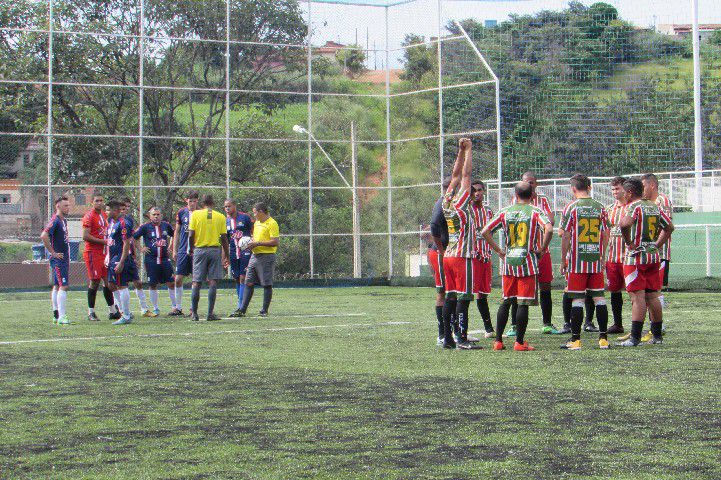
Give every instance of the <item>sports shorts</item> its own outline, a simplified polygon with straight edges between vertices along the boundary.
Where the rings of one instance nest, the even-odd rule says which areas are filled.
[[[63,259],[59,259],[51,258],[49,262],[50,269],[52,274],[53,282],[53,286],[59,286],[63,287],[69,285],[69,272],[70,268],[69,259],[65,258]]]
[[[240,258],[234,258],[231,254],[230,262],[231,276],[235,279],[246,275],[247,267],[249,263],[252,253],[250,250],[245,250],[240,253]]]
[[[430,266],[433,273],[436,288],[438,292],[444,292],[445,290],[443,263],[441,260],[439,263],[439,258],[440,256],[438,251],[433,249],[428,249],[427,256],[428,262]]]
[[[653,264],[633,265],[624,265],[624,273],[626,285],[626,291],[631,292],[643,291],[650,292],[656,292],[660,290],[662,286],[662,281],[659,272],[660,263],[651,263]]]
[[[261,254],[252,254],[247,268],[245,284],[250,285],[260,284],[262,286],[272,286],[274,277],[276,258],[276,254],[272,253]]]
[[[152,258],[146,258],[145,263],[145,268],[148,278],[148,283],[151,285],[165,284],[173,281],[173,269],[172,265],[168,259],[163,259],[159,265],[156,260]]]
[[[618,292],[625,289],[624,267],[623,263],[607,262],[606,265],[607,290],[611,292]]]
[[[516,277],[507,275],[503,275],[502,277],[503,299],[509,299],[516,298],[519,305],[535,305],[538,303],[537,296],[537,276],[535,275],[520,277]]]
[[[553,268],[551,255],[548,251],[542,254],[538,262],[538,283],[551,283],[554,277],[553,274]]]
[[[139,280],[137,266],[133,257],[128,256],[125,261],[123,269],[120,275],[116,275],[115,270],[119,257],[111,259],[108,268],[108,282],[120,287],[125,287],[134,281]]]
[[[569,272],[567,276],[568,283],[567,292],[572,299],[585,298],[587,290],[594,298],[603,296],[605,288],[604,281],[604,277],[603,273],[575,273]]]
[[[184,252],[178,252],[176,258],[176,267],[175,274],[183,276],[188,276],[192,274],[193,270],[193,260],[192,256]]]
[[[192,278],[194,283],[198,282],[203,282],[207,280],[218,280],[223,278],[225,274],[222,264],[222,260],[221,247],[201,247],[195,249],[192,256],[193,266]]]
[[[472,300],[473,296],[477,293],[474,289],[474,285],[472,259],[463,257],[453,257],[443,256],[443,267],[446,289],[446,293],[454,293],[465,297],[469,300]]]
[[[487,295],[491,293],[491,286],[492,268],[490,259],[484,259],[474,258],[472,261],[473,270],[474,288],[475,294],[482,294]]]
[[[105,255],[101,252],[86,249],[83,254],[83,256],[86,267],[89,280],[94,281],[104,279],[107,277],[107,267],[105,264]]]

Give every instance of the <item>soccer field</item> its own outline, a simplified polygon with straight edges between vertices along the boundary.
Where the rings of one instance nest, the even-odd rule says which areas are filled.
[[[536,352],[491,351],[489,340],[480,351],[444,351],[435,345],[436,329],[431,288],[379,288],[277,289],[270,317],[195,323],[177,318],[138,319],[130,326],[112,327],[106,317],[99,325],[84,321],[85,292],[70,292],[69,314],[78,324],[62,327],[50,324],[49,293],[0,294],[0,370],[2,374],[0,448],[1,478],[427,478],[529,477],[536,478],[720,478],[721,406],[719,399],[721,294],[668,294],[666,342],[661,346],[598,351],[594,334],[585,334],[583,351],[559,351],[562,338],[538,335],[539,309],[533,309],[529,339]],[[219,294],[218,313],[230,312],[235,300],[228,289]],[[477,310],[471,312],[471,329],[481,328]],[[555,291],[555,313],[560,314],[560,293]]]

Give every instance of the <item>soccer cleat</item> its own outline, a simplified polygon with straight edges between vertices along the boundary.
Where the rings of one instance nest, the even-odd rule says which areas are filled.
[[[600,338],[598,342],[600,350],[601,349],[609,349],[610,347],[610,345],[607,339],[603,338]]]
[[[268,312],[266,311],[261,310],[258,314],[258,316],[264,318],[268,316]]]
[[[628,339],[616,343],[617,346],[626,347],[635,347],[639,345],[639,343],[634,340],[635,339],[629,337]]]
[[[88,321],[96,322],[100,321],[95,312],[93,312],[88,314]]]
[[[516,335],[516,333],[515,326],[511,326],[506,332],[504,335],[506,337],[515,337]]]
[[[493,338],[495,337],[495,333],[492,329],[491,331],[486,331],[484,334],[484,338],[486,339]]]
[[[158,316],[159,315],[155,313],[148,310],[147,310],[142,313],[143,318],[144,317],[153,318]]]
[[[583,330],[586,332],[599,332],[599,330],[593,323],[589,322],[589,323],[584,324]]]
[[[505,346],[502,341],[495,340],[493,344],[493,350],[496,351],[504,350],[505,348]]]
[[[122,325],[131,324],[132,322],[132,317],[130,316],[122,316],[121,318],[111,324],[114,325]]]
[[[181,309],[174,308],[169,312],[168,316],[183,316],[184,314]]]
[[[468,342],[475,343],[480,341],[480,339],[476,337],[469,335],[468,334],[466,341]]]
[[[561,349],[572,350],[580,350],[582,346],[580,340],[574,340],[576,341],[571,340],[566,343],[561,345],[560,347]]]
[[[221,318],[214,314],[211,314],[207,316],[206,321],[216,321],[221,320],[219,319]]]
[[[646,334],[642,336],[640,341],[643,343],[649,342],[653,337],[653,336],[650,330],[646,333]]]
[[[110,313],[109,312],[108,319],[111,320],[117,320],[121,319],[122,316],[119,310],[116,310],[116,312]]]
[[[442,345],[443,348],[446,349],[455,349],[456,347],[456,343],[455,341],[451,341],[449,342],[444,339]]]
[[[610,334],[620,334],[624,333],[624,329],[623,326],[615,324],[608,328],[607,333]]]
[[[154,313],[156,317],[160,315],[160,311],[159,308],[155,308],[153,311],[153,313]]]
[[[554,325],[552,324],[548,324],[550,325],[544,325],[541,330],[542,335],[543,334],[549,334],[556,335],[560,334],[560,331],[556,329]]]
[[[479,345],[474,344],[468,341],[461,341],[463,342],[456,343],[456,349],[461,350],[470,350],[481,349],[483,348]]]
[[[230,315],[229,313],[229,318],[238,318],[244,316],[244,314],[241,310],[240,307],[233,312]]]
[[[652,335],[652,338],[646,342],[647,344],[652,345],[659,345],[663,344],[663,338],[661,337],[653,337]]]
[[[190,315],[190,320],[196,322],[197,322],[200,320],[198,315],[194,312],[191,312]]]
[[[514,347],[514,351],[533,351],[536,349],[535,348],[529,345],[527,341],[522,344],[518,342],[515,342]]]
[[[570,334],[571,332],[571,327],[570,323],[564,323],[563,327],[557,332],[562,335]]]
[[[436,345],[439,346],[443,346],[444,339],[442,338],[444,337],[439,337],[438,336]]]
[[[631,337],[631,333],[628,333],[624,335],[617,338],[617,342],[624,342],[630,339]]]
[[[70,325],[71,322],[70,321],[65,314],[64,316],[59,317],[57,321],[57,324],[60,325]]]

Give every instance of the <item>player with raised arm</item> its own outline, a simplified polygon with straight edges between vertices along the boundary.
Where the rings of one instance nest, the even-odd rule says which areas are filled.
[[[40,238],[50,255],[49,264],[53,280],[53,287],[51,296],[53,312],[53,324],[66,325],[71,324],[66,314],[67,294],[69,287],[70,254],[69,247],[68,229],[66,217],[70,210],[70,204],[67,197],[63,196],[55,200],[55,212],[41,234]]]
[[[486,186],[482,181],[477,180],[472,182],[473,196],[472,204],[476,234],[476,241],[475,256],[473,260],[473,274],[476,284],[475,289],[477,293],[477,306],[484,325],[485,338],[491,338],[495,335],[492,322],[487,298],[491,291],[492,268],[491,259],[492,250],[489,244],[483,239],[481,232],[485,225],[493,219],[493,211],[483,203],[486,191]]]
[[[243,212],[237,211],[237,203],[232,199],[227,199],[224,203],[224,209],[226,213],[226,227],[229,245],[229,258],[231,274],[236,283],[237,303],[237,309],[228,317],[240,317],[245,285],[244,285],[247,267],[252,254],[252,250],[241,247],[241,239],[248,238],[252,240],[253,222],[250,216]]]
[[[130,295],[128,289],[128,284],[138,277],[136,264],[130,253],[133,241],[133,230],[132,217],[120,214],[125,203],[111,199],[108,203],[109,211],[109,226],[107,236],[108,240],[108,282],[112,290],[117,291],[122,315],[113,325],[124,325],[132,322],[132,316],[130,308]]]
[[[584,305],[587,294],[591,296],[595,305],[599,328],[599,347],[604,350],[609,348],[607,337],[608,313],[604,296],[605,288],[603,269],[603,259],[609,238],[607,214],[603,205],[590,197],[591,183],[587,175],[577,174],[570,178],[570,187],[575,200],[564,209],[560,227],[563,232],[561,274],[567,277],[567,293],[572,300],[571,319],[571,340],[560,347],[569,350],[581,349],[581,331],[584,318]]]
[[[607,333],[612,334],[624,333],[622,318],[623,304],[623,292],[625,288],[625,282],[623,270],[623,266],[626,248],[620,227],[620,220],[626,216],[626,209],[628,204],[623,186],[626,179],[622,177],[614,177],[610,183],[611,192],[615,202],[606,208],[608,214],[610,231],[610,238],[606,264],[607,287],[611,297],[611,307],[613,318],[613,325],[609,327]]]
[[[177,213],[175,223],[172,254],[173,259],[176,263],[175,280],[175,291],[176,303],[169,315],[172,316],[183,316],[182,301],[184,288],[183,283],[185,277],[192,274],[192,266],[193,262],[190,253],[190,247],[188,243],[189,236],[188,229],[191,213],[197,209],[199,194],[196,190],[192,190],[187,193],[185,198],[186,206],[180,209]]]
[[[642,330],[647,310],[650,316],[652,337],[647,343],[652,344],[661,344],[663,315],[659,295],[662,283],[659,273],[660,265],[660,250],[667,241],[674,229],[671,219],[652,201],[643,199],[643,182],[637,179],[629,179],[623,184],[629,202],[626,215],[619,223],[627,249],[624,264],[625,285],[632,299],[632,318],[630,338],[617,344],[625,347],[638,345],[641,341]]]
[[[148,278],[150,299],[153,307],[153,312],[155,316],[160,314],[158,302],[158,285],[163,283],[167,286],[171,305],[175,306],[175,288],[173,276],[173,268],[169,258],[169,252],[172,248],[174,228],[166,221],[162,220],[161,212],[158,207],[152,207],[148,212],[150,221],[143,224],[133,233],[134,240],[143,239],[143,245],[140,251],[145,254],[145,268]]]
[[[481,233],[492,249],[504,260],[502,270],[503,299],[497,314],[496,339],[493,346],[493,350],[503,350],[505,347],[502,340],[512,304],[516,304],[516,340],[513,350],[520,351],[535,350],[524,340],[529,317],[528,306],[537,304],[537,278],[539,270],[538,262],[540,257],[547,249],[553,235],[553,226],[550,220],[542,210],[531,205],[533,188],[529,183],[521,181],[515,187],[515,200],[514,204],[501,210],[494,219],[485,226]],[[505,249],[501,248],[493,238],[493,233],[500,230],[504,233]]]
[[[474,297],[474,289],[472,259],[475,254],[475,231],[473,223],[473,210],[471,206],[472,143],[470,139],[462,138],[459,142],[459,150],[453,169],[450,183],[446,191],[442,209],[448,226],[449,241],[443,257],[443,268],[445,276],[446,296],[443,309],[444,335],[443,348],[469,349],[480,348],[467,340],[469,306]],[[457,340],[453,338],[451,326],[452,312],[455,312],[459,327]]]
[[[105,264],[106,248],[107,248],[106,237],[108,225],[108,220],[105,210],[104,199],[103,195],[95,194],[93,198],[93,206],[82,218],[83,239],[85,243],[83,256],[87,271],[89,281],[87,294],[88,308],[88,321],[100,321],[95,312],[95,307],[97,291],[101,282],[103,283],[103,294],[109,310],[109,320],[116,320],[120,318],[120,313],[115,304],[112,293],[107,283],[107,268]]]

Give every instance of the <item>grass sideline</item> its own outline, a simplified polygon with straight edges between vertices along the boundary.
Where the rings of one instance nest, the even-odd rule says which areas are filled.
[[[113,328],[106,319],[95,325],[83,320],[85,298],[81,293],[71,292],[70,315],[79,322],[66,328],[50,325],[47,294],[0,293],[0,342],[62,338],[68,341],[0,345],[1,396],[0,478],[461,478],[529,476],[535,478],[721,478],[718,445],[721,438],[721,405],[718,398],[720,294],[669,294],[667,342],[662,346],[599,351],[591,334],[584,334],[584,351],[559,351],[560,337],[539,336],[535,327],[528,338],[538,352],[492,352],[488,347],[474,352],[442,351],[435,347],[432,288],[373,287],[340,289],[278,289],[270,317],[196,324],[181,318],[138,319],[134,325]],[[224,289],[219,296],[219,314],[232,309],[232,292]],[[470,327],[479,328],[480,318],[474,309]],[[538,309],[532,310],[532,326],[538,326]]]

